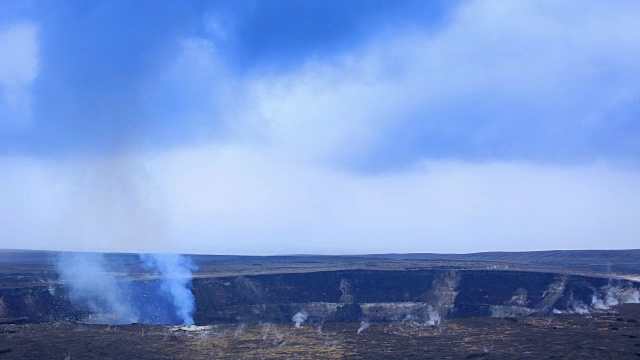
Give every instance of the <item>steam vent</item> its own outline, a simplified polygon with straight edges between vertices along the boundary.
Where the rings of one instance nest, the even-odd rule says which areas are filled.
[[[374,352],[397,347],[398,358],[417,355],[435,358],[451,356],[530,357],[561,351],[577,357],[599,351],[605,356],[627,357],[630,350],[640,349],[638,318],[640,311],[640,251],[561,251],[522,253],[484,253],[461,255],[411,254],[406,255],[257,257],[59,253],[20,251],[2,251],[0,259],[0,350],[3,356],[21,358],[56,352],[63,358],[70,353],[83,357],[199,357],[204,351],[215,358],[237,357],[369,358]],[[522,342],[523,348],[514,349],[513,342]],[[556,343],[545,334],[558,334]],[[74,341],[80,334],[92,339]],[[74,263],[75,273],[64,267]],[[41,347],[30,346],[28,342],[42,343]]]

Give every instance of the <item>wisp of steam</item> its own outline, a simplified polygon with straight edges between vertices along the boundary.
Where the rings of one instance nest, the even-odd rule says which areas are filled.
[[[370,327],[370,323],[367,320],[363,320],[360,325],[360,326],[357,331],[357,335],[360,335],[361,332],[369,328]]]
[[[123,289],[123,285],[107,267],[107,263],[103,254],[95,253],[61,253],[55,261],[59,277],[68,290],[71,300],[76,303],[88,306],[91,310],[93,317],[88,322],[119,324],[136,322],[140,314],[127,298],[127,292]]]
[[[192,271],[197,270],[197,266],[194,265],[190,258],[183,255],[171,254],[141,254],[140,259],[145,267],[150,270],[158,272],[162,281],[161,288],[165,295],[169,297],[175,307],[177,317],[181,320],[184,325],[192,325],[194,322],[192,315],[195,308],[195,299],[193,293],[188,287],[192,280]]]
[[[308,314],[305,312],[298,312],[292,317],[292,321],[296,324],[295,325],[296,328],[300,328],[302,323],[306,321],[308,317]]]
[[[427,317],[425,323],[425,325],[432,326],[439,325],[441,322],[441,317],[438,311],[434,309],[430,304],[427,309]]]

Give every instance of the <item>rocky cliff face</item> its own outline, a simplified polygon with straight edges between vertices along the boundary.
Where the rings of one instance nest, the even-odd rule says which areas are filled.
[[[623,302],[638,302],[638,291],[632,282],[589,277],[530,272],[492,271],[365,271],[355,270],[298,274],[264,275],[230,278],[208,279],[196,279],[194,283],[197,305],[196,322],[201,323],[228,321],[290,321],[291,317],[298,312],[306,314],[308,321],[404,321],[408,320],[436,323],[447,317],[522,316],[549,313],[553,311],[583,312],[593,308],[603,308]]]
[[[199,278],[194,279],[192,287],[196,300],[195,320],[198,325],[225,322],[289,322],[298,314],[297,320],[311,322],[354,321],[413,321],[436,324],[446,318],[477,317],[506,317],[557,312],[583,312],[607,308],[619,303],[640,302],[640,296],[636,284],[629,281],[582,276],[535,272],[483,270],[436,270],[386,271],[346,270],[299,273]],[[0,317],[25,317],[32,322],[75,321],[101,321],[91,318],[91,307],[73,302],[60,284],[0,290]],[[147,302],[154,307],[154,299],[144,292],[155,287],[152,281],[140,281],[130,287],[134,292],[126,301]],[[148,318],[139,321],[154,323],[158,319]]]
[[[69,298],[64,288],[60,286],[53,285],[49,286],[44,286],[26,287],[0,290],[0,318],[22,318],[26,321],[39,323],[43,323],[61,321],[79,321],[89,315],[87,311],[81,307],[72,303]]]

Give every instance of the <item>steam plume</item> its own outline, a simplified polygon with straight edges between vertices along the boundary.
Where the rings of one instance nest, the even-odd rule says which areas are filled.
[[[143,162],[124,148],[123,151],[101,157],[91,157],[71,162],[69,168],[72,182],[62,187],[64,205],[60,237],[74,239],[85,248],[106,251],[120,250],[126,248],[138,250],[153,248],[167,239],[164,234],[165,217],[160,205],[162,194],[158,192]],[[189,288],[195,266],[188,257],[180,255],[139,255],[140,262],[145,269],[159,275],[159,286],[154,282],[123,282],[116,274],[126,273],[132,270],[130,266],[115,269],[116,264],[108,263],[102,254],[64,253],[56,262],[58,273],[70,292],[72,300],[80,305],[90,307],[93,314],[102,315],[98,322],[109,323],[123,323],[140,322],[156,324],[181,322],[186,325],[194,324],[192,315],[195,308],[194,296]],[[151,292],[160,294],[145,299],[140,298]]]
[[[192,271],[197,270],[197,266],[193,264],[190,258],[182,255],[172,254],[141,254],[140,259],[146,268],[150,270],[157,271],[162,277],[162,283],[161,288],[165,295],[169,296],[175,307],[176,314],[184,325],[192,325],[194,322],[192,315],[195,308],[195,299],[192,291],[188,288],[192,279]]]
[[[246,328],[246,324],[245,323],[241,323],[236,329],[234,333],[234,337],[237,338],[244,332]]]
[[[293,316],[292,321],[296,322],[295,323],[295,327],[297,328],[300,328],[302,323],[306,321],[308,317],[308,314],[305,312],[298,312]]]
[[[426,325],[431,326],[437,325],[441,323],[441,317],[438,311],[434,309],[430,304],[427,309],[427,314]]]
[[[370,323],[368,321],[364,320],[365,321],[362,321],[360,326],[357,331],[358,336],[362,331],[363,331],[369,328],[370,327]]]
[[[72,301],[89,306],[92,312],[91,322],[118,324],[136,322],[139,314],[136,309],[132,308],[125,296],[121,282],[108,270],[104,255],[96,253],[61,253],[56,260],[59,278],[67,288]]]

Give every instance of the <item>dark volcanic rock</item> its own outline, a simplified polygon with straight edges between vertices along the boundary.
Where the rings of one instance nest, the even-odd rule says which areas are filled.
[[[603,299],[607,296],[606,289],[627,289],[631,291],[635,285],[628,281],[582,276],[535,272],[487,270],[429,270],[395,271],[344,270],[295,273],[224,277],[201,277],[193,280],[192,287],[196,302],[195,320],[197,324],[236,322],[290,322],[293,315],[300,311],[307,313],[310,321],[359,321],[365,318],[374,321],[388,321],[410,319],[417,321],[434,321],[441,318],[485,317],[489,316],[508,317],[550,313],[554,309],[571,311],[580,307],[591,306],[596,297]],[[64,288],[57,284],[0,290],[1,308],[5,317],[26,317],[32,322],[83,321],[91,312],[90,308],[73,302]],[[127,283],[129,292],[127,299],[152,310],[167,307],[157,295],[158,281],[132,281]],[[140,323],[169,323],[173,321],[150,312],[149,318],[139,319]]]
[[[363,316],[363,312],[361,306],[358,304],[345,304],[337,307],[336,314],[332,320],[340,322],[357,322],[361,320]]]

